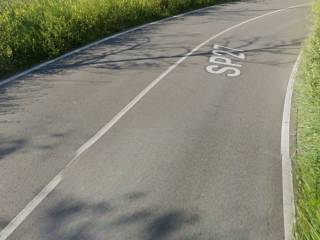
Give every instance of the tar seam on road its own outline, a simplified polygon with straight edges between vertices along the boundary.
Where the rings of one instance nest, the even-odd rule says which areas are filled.
[[[195,52],[208,43],[218,37],[236,28],[264,17],[295,8],[306,6],[311,4],[307,3],[289,7],[266,13],[256,17],[251,18],[238,24],[232,26],[222,31],[201,43],[171,66],[157,78],[154,80],[145,88],[117,114],[102,128],[91,138],[78,149],[73,159],[50,181],[11,221],[0,233],[0,240],[6,240],[23,222],[36,208],[62,181],[65,173],[79,158],[79,156],[87,150],[94,144],[104,135],[132,108],[154,87],[173,70]],[[99,41],[92,44],[65,55],[62,57],[67,57],[74,53],[98,44]],[[128,33],[138,29],[137,28],[124,32]],[[50,63],[49,61],[47,64],[39,65],[38,68],[39,68]],[[7,79],[7,83],[14,80]],[[19,76],[15,76],[17,78],[23,75],[23,73]],[[51,61],[56,61],[61,58],[56,59]],[[151,23],[147,25],[155,24],[156,23]],[[112,37],[120,36],[118,35]]]
[[[281,144],[282,166],[282,173],[283,195],[283,202],[284,228],[285,240],[294,240],[293,227],[295,223],[295,216],[294,195],[293,184],[292,165],[292,161],[290,155],[290,125],[291,111],[292,99],[294,84],[301,58],[302,53],[300,53],[296,61],[291,74],[288,84],[285,99],[284,105],[282,125],[281,136]]]

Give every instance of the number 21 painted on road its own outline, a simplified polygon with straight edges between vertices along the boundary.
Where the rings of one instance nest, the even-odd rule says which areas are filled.
[[[245,60],[246,57],[243,50],[235,49],[227,47],[222,46],[215,44],[213,48],[214,50],[212,51],[213,55],[209,59],[209,61],[210,65],[206,67],[207,72],[214,74],[221,74],[225,73],[227,77],[235,77],[240,76],[241,72],[240,69],[242,66],[241,64],[235,63],[231,60],[235,59],[240,60]],[[222,55],[227,55],[225,56]]]

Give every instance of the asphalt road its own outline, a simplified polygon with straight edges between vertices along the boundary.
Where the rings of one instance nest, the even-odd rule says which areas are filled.
[[[112,239],[155,240],[159,239],[276,240],[284,238],[282,176],[280,147],[281,127],[284,99],[290,74],[307,33],[309,6],[302,6],[288,9],[284,8],[308,2],[304,0],[257,0],[231,3],[205,9],[189,15],[154,24],[109,40],[42,68],[0,88],[0,232],[0,239],[53,240]],[[15,224],[7,225],[18,215]]]

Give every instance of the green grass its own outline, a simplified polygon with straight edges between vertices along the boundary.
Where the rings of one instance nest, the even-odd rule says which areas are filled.
[[[215,0],[0,0],[0,79],[22,69],[45,60],[56,57],[72,49],[98,39],[131,27],[139,25],[143,23],[166,17],[189,10],[214,4],[218,2],[227,2],[228,0],[223,1]]]
[[[297,240],[320,240],[320,0],[314,1],[314,25],[312,34],[305,48],[301,68],[300,75],[298,79],[296,91],[297,117],[298,122],[297,151],[296,167],[297,183],[297,213],[296,236]]]

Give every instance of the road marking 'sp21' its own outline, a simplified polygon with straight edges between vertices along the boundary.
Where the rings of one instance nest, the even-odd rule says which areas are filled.
[[[240,76],[241,72],[240,69],[242,66],[241,64],[233,62],[233,59],[241,60],[245,60],[246,57],[243,50],[235,49],[227,47],[222,46],[215,44],[213,47],[214,50],[212,51],[213,57],[212,55],[209,59],[210,66],[209,64],[206,68],[207,72],[214,74],[221,74],[225,73],[227,77],[235,77]]]

